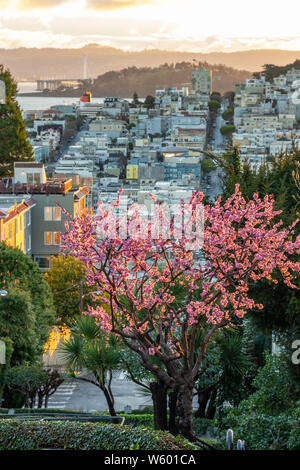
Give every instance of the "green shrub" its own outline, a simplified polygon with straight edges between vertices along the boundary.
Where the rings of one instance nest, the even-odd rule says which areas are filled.
[[[152,414],[154,413],[153,406],[149,405],[139,409],[134,409],[132,410],[132,414],[137,415],[139,415],[144,414],[142,415],[148,414]]]
[[[126,414],[126,415],[121,413],[120,415],[125,417],[125,424],[133,427],[144,426],[149,427],[153,429],[154,423],[154,418],[153,414],[142,414],[138,415],[132,414]]]
[[[73,414],[77,414],[84,413],[83,411],[77,410],[69,410],[58,408],[60,409],[48,408],[14,408],[15,415],[16,414],[23,413],[21,414],[28,413],[33,414],[37,413],[38,414],[42,413],[53,414],[53,413],[58,414],[58,413],[66,415],[71,413]],[[0,408],[0,414],[7,414],[9,410],[8,408]],[[100,414],[104,414],[106,413],[102,413]]]
[[[214,437],[218,437],[218,429],[215,422],[212,420],[204,418],[195,418],[194,421],[194,430],[196,435],[201,438],[208,433],[209,435]]]
[[[217,450],[225,450],[225,443],[220,441],[220,440],[213,438],[201,437],[201,441],[206,443],[213,447]]]
[[[142,427],[138,428],[108,424],[82,423],[75,422],[23,421],[11,419],[2,419],[0,422],[0,450],[36,450],[44,448],[50,448],[80,450],[128,450],[132,449],[149,450],[178,450],[197,449],[197,447],[185,440],[180,438],[175,438],[168,433],[159,431],[151,431],[150,429]]]
[[[227,427],[233,429],[235,438],[245,440],[247,449],[258,450],[300,450],[300,407],[289,415],[284,414],[272,416],[259,413],[253,414],[242,414],[235,409],[228,414],[225,420]]]
[[[299,399],[300,387],[292,382],[286,363],[286,359],[283,355],[277,356],[265,352],[265,358],[266,364],[260,369],[252,384],[257,389],[255,393],[250,395],[248,399],[241,402],[239,407],[242,411],[246,411],[250,414],[252,410],[258,413],[269,415],[285,414],[289,414],[289,409],[294,409],[295,400]]]

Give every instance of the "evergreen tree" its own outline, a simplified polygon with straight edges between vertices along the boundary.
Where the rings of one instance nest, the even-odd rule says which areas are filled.
[[[0,286],[8,291],[9,295],[0,298],[0,336],[8,336],[14,341],[14,350],[12,358],[12,365],[18,365],[27,362],[33,362],[39,358],[43,352],[45,343],[48,339],[50,330],[54,322],[54,312],[52,292],[42,273],[37,264],[29,256],[24,254],[18,249],[10,247],[4,243],[0,243]]]
[[[21,161],[34,161],[33,152],[32,148],[27,138],[25,123],[24,124],[19,106],[16,100],[17,90],[17,85],[12,76],[9,70],[4,68],[4,66],[0,64],[0,81],[4,81],[6,92],[6,100],[5,104],[0,104],[0,177],[9,176],[13,175],[13,170],[14,162]]]
[[[275,201],[275,209],[282,211],[276,218],[283,221],[283,227],[287,227],[299,217],[300,206],[299,189],[297,179],[300,163],[300,152],[294,145],[292,149],[272,157],[269,162],[258,169],[251,169],[247,161],[243,165],[241,171],[237,176],[229,165],[223,173],[223,194],[224,200],[232,193],[235,184],[239,183],[244,197],[248,199],[252,198],[254,192],[258,193],[259,197],[263,197],[267,194],[273,194]],[[299,290],[291,289],[280,281],[280,275],[277,276],[278,281],[276,285],[265,278],[258,287],[253,281],[250,291],[257,303],[262,302],[264,306],[263,311],[255,311],[249,315],[253,325],[260,329],[263,334],[270,337],[272,332],[286,359],[286,366],[295,382],[300,381],[300,372],[299,367],[292,364],[291,357],[293,352],[292,347],[293,341],[300,338],[300,299]],[[295,226],[295,232],[299,234],[300,222]],[[226,157],[229,164],[232,153],[228,152]]]

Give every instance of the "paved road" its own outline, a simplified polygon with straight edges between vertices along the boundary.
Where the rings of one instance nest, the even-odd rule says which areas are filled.
[[[83,411],[108,411],[108,407],[103,393],[100,389],[92,384],[78,380],[72,381],[65,381],[49,399],[48,407],[52,408],[67,409]],[[128,405],[133,409],[140,409],[152,404],[152,400],[150,396],[144,396],[138,386],[132,382],[125,380],[122,372],[115,372],[112,384],[112,389],[115,399],[115,408],[117,412],[123,411],[125,406]]]
[[[220,170],[218,167],[218,169],[209,173],[209,177],[208,181],[209,181],[208,185],[206,187],[206,193],[209,198],[209,199],[214,200],[220,195],[222,194],[222,183],[220,178],[219,177]]]
[[[77,380],[70,381],[66,380],[49,399],[48,406],[49,409],[60,409],[89,412],[102,411],[108,411],[108,407],[103,393],[100,389],[92,384]],[[133,409],[142,409],[146,406],[152,406],[153,404],[151,396],[143,394],[142,389],[132,382],[124,379],[124,372],[115,372],[112,384],[112,389],[115,399],[115,410],[118,412],[123,412],[126,405],[128,405]],[[196,410],[197,406],[197,398],[194,397],[193,406]]]

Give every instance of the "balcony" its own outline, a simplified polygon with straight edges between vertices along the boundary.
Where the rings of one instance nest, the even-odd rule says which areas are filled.
[[[23,184],[19,183],[13,184],[11,180],[9,182],[4,180],[5,179],[0,179],[0,194],[61,194],[65,194],[72,189],[72,179],[58,180],[52,179],[54,180],[49,179],[46,183],[42,184]]]

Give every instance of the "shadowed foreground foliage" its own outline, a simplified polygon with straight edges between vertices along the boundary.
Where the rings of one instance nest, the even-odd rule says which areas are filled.
[[[133,428],[129,426],[120,427],[119,425],[86,423],[62,422],[23,421],[9,420],[0,420],[0,450],[38,450],[43,448],[85,450],[180,450],[199,449],[187,441],[180,438],[175,438],[168,433],[153,431],[143,428]]]

